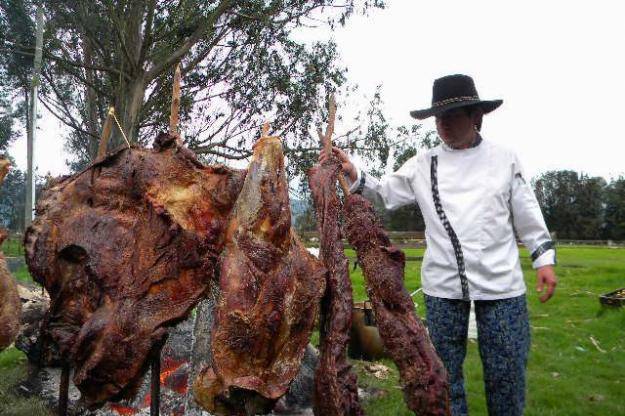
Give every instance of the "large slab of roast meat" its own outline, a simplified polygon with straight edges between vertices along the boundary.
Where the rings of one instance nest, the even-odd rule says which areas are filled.
[[[349,263],[344,251],[339,220],[341,212],[341,203],[337,195],[336,183],[341,168],[337,159],[330,159],[312,168],[309,173],[309,183],[316,211],[317,227],[320,237],[320,258],[328,270],[327,290],[322,305],[322,319],[320,327],[320,361],[315,374],[314,407],[314,415],[335,416],[356,416],[363,415],[363,411],[358,401],[357,378],[347,360],[347,350],[351,325],[353,304],[351,283],[349,273]]]
[[[267,413],[286,391],[297,373],[318,312],[319,302],[325,287],[325,269],[315,257],[309,254],[292,229],[282,147],[279,138],[263,137],[255,145],[252,162],[226,231],[226,246],[220,262],[220,298],[217,305],[212,337],[212,365],[201,370],[194,384],[194,394],[199,404],[212,413],[223,415],[251,415]]]
[[[356,251],[366,282],[367,292],[372,304],[378,327],[385,349],[398,367],[403,387],[404,397],[408,407],[418,415],[449,415],[449,388],[446,371],[432,344],[426,329],[414,311],[414,304],[403,283],[405,259],[403,252],[392,245],[387,235],[380,224],[372,204],[360,195],[352,194],[347,197],[344,206],[345,227],[347,238]]]
[[[12,344],[16,337],[20,327],[21,302],[19,297],[16,283],[8,269],[3,253],[0,251],[0,351]],[[9,165],[8,161],[4,159],[0,159],[0,186],[9,170]],[[7,237],[6,230],[0,230],[0,246]]]
[[[182,320],[205,294],[209,281],[215,277],[216,263],[225,243],[224,236],[229,214],[243,184],[245,173],[220,166],[203,166],[188,149],[178,144],[174,136],[163,134],[155,140],[154,149],[126,148],[118,150],[75,175],[58,180],[49,185],[36,205],[37,218],[25,234],[26,259],[31,275],[50,293],[51,307],[41,327],[43,351],[58,350],[63,360],[75,370],[73,379],[87,405],[93,406],[131,394],[135,385],[146,369],[150,353],[165,341],[167,327]]]
[[[19,297],[16,283],[8,269],[4,255],[0,251],[0,352],[13,343],[19,331],[20,325],[21,302]],[[6,237],[6,232],[0,229],[0,245]]]

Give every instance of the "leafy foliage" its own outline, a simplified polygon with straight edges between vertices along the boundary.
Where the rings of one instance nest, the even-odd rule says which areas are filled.
[[[604,197],[605,208],[604,209],[604,234],[605,238],[616,240],[625,240],[625,177],[621,177],[615,180],[614,180],[605,188]]]
[[[272,120],[273,133],[284,137],[291,175],[301,173],[309,159],[307,152],[317,146],[316,136],[310,134],[310,127],[321,124],[324,103],[329,92],[339,92],[339,97],[349,92],[345,69],[340,63],[335,44],[331,41],[308,43],[297,40],[307,27],[345,25],[350,15],[385,6],[382,0],[288,0],[280,1],[188,0],[177,2],[162,0],[97,0],[86,2],[61,0],[41,3],[45,10],[44,61],[41,100],[48,110],[71,128],[66,147],[74,156],[72,169],[79,169],[92,159],[96,151],[100,130],[110,105],[114,105],[125,134],[132,141],[147,145],[157,132],[167,130],[173,70],[180,63],[184,79],[181,101],[182,135],[187,145],[211,163],[249,158],[252,141],[258,137],[259,126],[267,119]],[[4,18],[0,25],[4,34],[1,47],[15,58],[32,59],[33,45],[15,33],[16,12],[29,23],[25,26],[31,30],[35,4],[34,0],[0,0]],[[363,152],[386,161],[387,144],[375,143]],[[362,126],[368,131],[364,136],[385,140],[373,126]],[[112,147],[123,143],[122,135],[115,130]]]
[[[399,133],[398,148],[396,151],[395,163],[392,169],[397,170],[407,161],[418,153],[432,148],[440,144],[440,139],[432,130],[421,135],[421,125],[414,125],[409,128],[405,126],[399,128]],[[420,208],[416,203],[396,209],[392,214],[387,215],[386,224],[387,229],[394,231],[425,231],[425,223]]]
[[[618,222],[619,209],[616,204],[625,202],[622,197],[618,197],[616,193],[618,186],[614,182],[608,186],[604,178],[594,177],[567,170],[545,172],[534,180],[535,192],[539,203],[543,211],[547,225],[551,232],[555,232],[558,238],[563,239],[594,240],[605,238],[613,238],[615,223],[604,220],[609,215]],[[611,201],[610,208],[606,205],[607,201]]]

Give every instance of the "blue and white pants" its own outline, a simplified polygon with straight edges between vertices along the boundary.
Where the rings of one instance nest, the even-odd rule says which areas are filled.
[[[489,416],[519,416],[523,414],[525,399],[525,373],[530,343],[529,321],[525,295],[517,297],[497,300],[475,301],[475,310],[478,333],[479,351],[483,366],[485,389]],[[468,415],[463,375],[463,364],[466,354],[470,301],[439,298],[425,295],[426,317],[431,339],[449,374],[452,416]]]

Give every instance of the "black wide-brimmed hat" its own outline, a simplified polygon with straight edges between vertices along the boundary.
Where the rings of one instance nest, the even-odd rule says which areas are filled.
[[[440,114],[445,111],[455,108],[475,105],[479,105],[485,114],[494,110],[502,104],[504,100],[481,100],[478,95],[473,79],[466,75],[455,74],[443,77],[435,80],[433,85],[432,104],[431,108],[420,110],[411,111],[410,114],[414,118],[422,120]]]

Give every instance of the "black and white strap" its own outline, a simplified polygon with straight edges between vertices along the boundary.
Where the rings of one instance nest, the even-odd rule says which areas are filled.
[[[539,257],[547,251],[551,249],[555,250],[555,246],[554,242],[550,240],[545,242],[539,246],[531,253],[531,257],[532,261],[536,261]],[[554,257],[554,263],[555,261],[555,255]]]
[[[433,155],[431,159],[431,183],[433,200],[436,211],[451,241],[456,259],[461,286],[463,299],[466,300],[470,300],[469,294],[468,281],[466,274],[463,251],[458,238],[449,221],[442,207],[438,188],[437,173],[438,159],[437,155]]]

